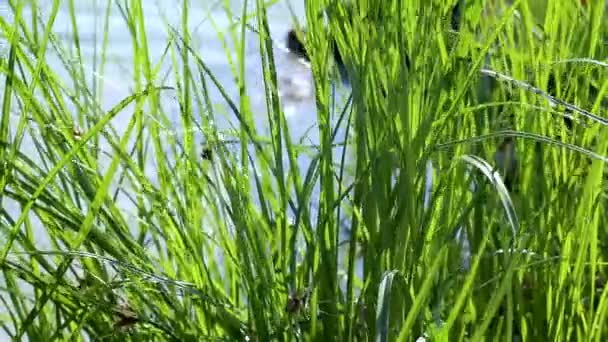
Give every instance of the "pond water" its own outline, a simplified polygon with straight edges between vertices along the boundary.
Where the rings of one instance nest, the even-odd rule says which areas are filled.
[[[85,71],[90,83],[101,80],[103,94],[99,104],[103,111],[107,111],[133,92],[132,43],[128,29],[114,0],[109,19],[110,30],[108,38],[107,63],[103,76],[95,73],[96,56],[101,52],[106,1],[85,0],[75,2],[77,25]],[[274,50],[282,97],[282,101],[293,141],[297,141],[306,135],[309,144],[318,144],[318,132],[315,128],[317,118],[310,70],[282,48],[286,34],[293,24],[290,7],[300,22],[304,21],[303,1],[293,1],[281,0],[268,8],[271,34],[278,47]],[[227,90],[231,98],[237,100],[238,94],[223,44],[218,35],[218,31],[225,31],[238,20],[228,17],[222,6],[223,1],[192,1],[188,11],[191,34],[196,50],[218,80]],[[151,58],[154,62],[159,61],[168,41],[167,23],[179,29],[181,18],[181,2],[166,0],[142,1],[145,18],[145,26]],[[248,31],[246,48],[247,62],[246,72],[248,92],[258,128],[264,131],[267,124],[265,97],[257,34]],[[53,30],[67,49],[72,48],[74,34],[67,1],[63,1],[54,25]],[[238,123],[217,90],[211,90],[212,102],[221,127],[238,127]],[[166,133],[179,135],[180,114],[175,96],[170,94],[163,99],[164,109],[174,114],[172,126],[166,128]],[[55,72],[72,88],[71,78],[60,58],[54,52],[45,56]],[[34,219],[34,224],[37,229],[37,248],[44,250],[52,249],[41,223]],[[45,23],[51,11],[53,0],[38,1],[39,20]],[[111,123],[118,132],[124,129],[132,116],[128,108]],[[12,217],[19,217],[21,206],[5,199],[3,205]],[[169,57],[160,72],[169,76],[164,85],[175,86],[171,71],[171,61]],[[118,205],[126,211],[131,211],[135,223],[137,210],[129,200],[123,198]],[[31,138],[26,137],[22,151],[37,159]],[[242,1],[230,1],[232,12],[241,14]],[[297,162],[305,173],[310,160],[302,155]],[[157,176],[151,161],[146,173],[153,181]],[[6,0],[0,0],[0,10],[11,15],[6,9]],[[24,18],[31,18],[32,8],[24,8]],[[16,125],[20,113],[14,112],[11,121]],[[255,26],[255,20],[251,18],[250,23]],[[202,135],[199,142],[203,142]]]
[[[133,56],[131,36],[117,4],[113,3],[108,21],[111,28],[108,33],[107,64],[103,75],[94,72],[102,46],[106,0],[74,1],[78,32],[86,75],[91,83],[101,81],[102,95],[100,105],[103,111],[107,111],[133,92]],[[275,55],[283,106],[293,140],[298,141],[304,137],[308,144],[318,144],[318,132],[315,128],[317,120],[310,69],[284,50],[284,38],[293,23],[290,8],[300,22],[304,21],[303,2],[282,0],[268,8],[271,34],[276,44]],[[226,33],[231,26],[239,23],[237,17],[229,18],[220,1],[192,1],[188,11],[190,31],[194,48],[229,94],[230,98],[238,102],[238,92],[222,41],[218,35],[218,31]],[[160,61],[168,41],[168,24],[176,28],[181,27],[181,2],[158,0],[154,1],[142,1],[151,61]],[[267,132],[266,104],[257,33],[248,30],[246,45],[247,63],[246,68],[247,90],[258,129],[262,132]],[[52,30],[60,38],[66,49],[72,48],[74,34],[67,1],[63,1]],[[216,88],[210,91],[218,126],[223,128],[238,127],[238,122]],[[163,98],[163,108],[171,115],[172,127],[166,127],[166,134],[180,136],[180,114],[175,94],[170,91]],[[50,52],[46,57],[53,70],[71,87],[70,75],[57,54]],[[131,107],[117,116],[112,124],[118,132],[124,130],[131,115]],[[170,58],[166,58],[160,72],[167,77],[164,85],[175,86]],[[52,1],[38,1],[41,23],[46,21],[52,9]],[[242,1],[230,1],[231,12],[239,15],[242,11]],[[300,156],[298,162],[304,173],[310,161],[306,156]],[[152,181],[157,177],[154,166],[151,161],[146,172]],[[127,199],[120,203],[127,210],[137,211]],[[35,155],[32,145],[28,143],[23,144],[26,153]],[[19,210],[17,204],[8,202],[9,212]],[[24,18],[31,18],[32,8],[25,8]],[[255,19],[250,19],[249,23],[256,27]],[[197,137],[201,144],[204,140],[201,134]],[[200,113],[193,113],[196,120]],[[250,12],[255,11],[252,3]],[[232,58],[236,58],[236,53],[232,53]],[[15,113],[15,123],[19,114]]]

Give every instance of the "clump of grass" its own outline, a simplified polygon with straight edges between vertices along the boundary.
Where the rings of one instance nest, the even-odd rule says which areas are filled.
[[[0,164],[3,300],[2,327],[12,339],[247,340],[414,340],[422,336],[439,340],[521,339],[532,340],[602,340],[606,338],[605,241],[607,237],[603,178],[607,139],[601,99],[607,88],[604,8],[597,1],[584,9],[574,2],[516,1],[510,6],[492,1],[485,13],[476,1],[463,11],[463,30],[457,33],[446,31],[450,3],[401,1],[355,2],[353,6],[318,0],[306,1],[307,42],[315,88],[319,140],[316,147],[293,142],[278,92],[277,73],[265,2],[244,3],[240,14],[224,8],[235,23],[224,37],[235,84],[239,95],[233,99],[200,54],[190,34],[189,1],[180,2],[182,17],[178,24],[166,22],[168,41],[159,60],[152,60],[141,1],[107,1],[93,82],[84,66],[73,1],[67,6],[74,32],[71,42],[61,41],[52,31],[61,1],[54,0],[48,14],[41,18],[36,0],[29,3],[31,18],[24,17],[24,1],[10,1],[12,21],[0,16],[0,33],[7,38],[8,55],[0,61],[3,94],[0,127]],[[111,11],[121,13],[132,42],[132,94],[109,108],[102,108],[102,83],[110,49],[107,38]],[[245,45],[250,24],[255,28],[263,76],[269,137],[261,135],[249,99]],[[334,109],[330,41],[341,51],[352,87],[351,101]],[[496,170],[492,156],[505,141],[515,148],[518,163],[512,189],[506,188],[505,168]],[[211,95],[217,91],[237,124],[227,145]],[[167,98],[179,103],[178,136],[167,134],[172,120]],[[61,78],[45,57],[52,52],[59,55],[69,79]],[[555,82],[554,109],[544,95],[551,74]],[[567,109],[574,120],[569,130],[558,112]],[[488,80],[500,85],[490,92],[478,91]],[[298,166],[304,155],[311,156],[306,170]],[[116,118],[125,116],[127,123],[115,128]],[[326,24],[320,13],[331,13]],[[335,141],[341,131],[346,141]]]

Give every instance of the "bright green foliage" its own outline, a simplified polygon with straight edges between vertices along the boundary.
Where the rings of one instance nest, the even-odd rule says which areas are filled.
[[[265,1],[244,1],[241,13],[232,13],[226,0],[226,14],[235,21],[230,31],[221,34],[236,85],[220,84],[189,35],[188,1],[178,2],[183,14],[180,26],[165,25],[169,40],[159,61],[151,59],[141,0],[107,1],[94,75],[83,66],[74,0],[52,1],[42,22],[36,1],[9,0],[12,17],[0,17],[0,32],[8,41],[7,57],[0,59],[0,200],[2,328],[17,340],[240,341],[413,341],[422,336],[434,341],[489,340],[552,340],[605,341],[608,337],[606,188],[603,183],[608,137],[601,100],[608,90],[606,23],[603,0],[591,0],[585,8],[573,0],[519,0],[508,6],[498,1],[467,1],[461,33],[449,32],[447,21],[452,5],[447,1],[361,0],[348,7],[330,0],[306,0],[307,37],[316,97],[319,145],[311,146],[292,141],[278,91],[276,66]],[[110,11],[120,11],[132,44],[132,94],[108,110],[102,110],[99,82],[110,60],[108,39]],[[246,43],[256,37],[262,63],[269,135],[257,130],[248,91]],[[342,52],[352,85],[351,102],[334,104],[331,40]],[[226,134],[215,126],[218,114],[209,93],[219,92],[238,126],[231,132],[234,149],[224,143]],[[495,170],[494,153],[505,146],[516,147],[516,180],[507,185],[504,170]],[[60,40],[51,30],[61,4],[67,5],[74,34],[71,41]],[[70,79],[62,78],[45,60],[48,51],[59,53]],[[552,108],[543,93],[552,74],[560,107]],[[170,117],[166,97],[178,102],[180,118]],[[570,130],[563,122],[565,106],[575,116]],[[173,83],[167,86],[162,64],[170,63]],[[135,218],[117,203],[120,197],[135,209]],[[465,231],[469,241],[470,259],[459,241]],[[297,160],[310,156],[310,168],[301,170]],[[113,123],[119,115],[127,124],[115,130]],[[227,88],[236,86],[238,97],[231,98]],[[205,146],[197,144],[196,135],[205,136]],[[25,3],[34,15],[24,17]],[[173,123],[180,136],[169,135]],[[344,142],[338,138],[338,131],[347,132]],[[42,245],[41,229],[49,243]],[[322,8],[330,14],[325,23]],[[255,26],[256,35],[245,34]]]

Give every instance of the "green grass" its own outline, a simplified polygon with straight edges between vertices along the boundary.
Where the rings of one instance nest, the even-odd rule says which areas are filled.
[[[478,0],[465,9],[465,27],[459,35],[447,31],[448,4],[401,0],[359,0],[352,13],[334,3],[327,30],[319,14],[329,1],[306,0],[306,21],[317,112],[319,144],[315,147],[292,140],[279,96],[274,45],[269,36],[269,19],[264,1],[245,2],[240,13],[225,12],[235,20],[231,30],[222,33],[239,97],[231,98],[228,87],[212,72],[191,36],[185,0],[180,23],[165,23],[169,39],[159,60],[152,59],[141,0],[106,2],[100,17],[105,29],[96,36],[102,47],[95,51],[94,74],[103,76],[110,62],[109,17],[112,12],[122,17],[132,44],[130,96],[103,110],[102,77],[92,78],[83,61],[74,0],[66,1],[74,33],[71,41],[61,40],[52,31],[61,1],[55,0],[44,17],[24,17],[26,2],[37,15],[38,2],[9,0],[12,17],[0,17],[0,32],[8,41],[7,57],[1,59],[0,196],[2,329],[15,340],[252,341],[409,341],[425,335],[432,341],[489,340],[606,340],[607,312],[606,265],[608,233],[604,167],[608,138],[601,98],[608,88],[604,1],[591,1],[591,10],[579,8],[575,1],[514,1],[514,8],[491,1],[483,16]],[[257,129],[251,103],[245,49],[250,24],[255,27],[263,75],[269,136]],[[351,73],[352,103],[333,106],[330,40],[334,38]],[[507,190],[493,157],[503,141],[515,143],[518,162],[516,188]],[[219,115],[209,94],[219,91],[237,128],[227,132],[215,126]],[[544,93],[550,73],[557,79],[559,107],[551,108]],[[478,91],[481,67],[501,86],[489,95]],[[463,265],[463,250],[456,237],[459,229],[467,233],[471,255],[468,265]],[[67,80],[44,58],[50,50],[60,55]],[[562,119],[564,106],[574,111],[575,125],[567,131]],[[173,119],[165,101],[172,98],[179,103],[179,120]],[[297,158],[311,157],[310,168],[300,169]],[[598,89],[600,101],[589,93],[590,85]],[[126,202],[135,209],[136,217],[120,204]],[[427,186],[433,190],[426,206],[424,200]],[[347,131],[346,141],[338,141],[339,131]],[[344,227],[351,237],[342,245]],[[405,68],[405,54],[411,59],[411,69]],[[127,125],[115,127],[119,115]],[[207,143],[196,143],[201,134]]]

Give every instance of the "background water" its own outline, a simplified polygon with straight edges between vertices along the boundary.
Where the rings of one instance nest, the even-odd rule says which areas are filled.
[[[131,36],[117,5],[113,5],[109,19],[110,30],[108,39],[107,60],[104,74],[100,75],[94,72],[102,46],[106,1],[96,0],[74,1],[78,31],[85,73],[91,85],[101,79],[103,95],[100,104],[103,111],[107,111],[133,92],[133,56]],[[292,1],[282,0],[268,7],[271,35],[276,44],[275,57],[282,101],[292,137],[296,141],[303,139],[310,144],[318,144],[318,132],[315,128],[316,116],[313,88],[309,69],[284,50],[284,37],[293,24],[290,7],[300,22],[304,22],[303,1]],[[229,18],[222,6],[222,2],[212,1],[190,1],[188,14],[190,31],[195,49],[214,75],[227,90],[230,97],[238,103],[238,92],[222,41],[218,35],[218,31],[226,33],[230,26],[239,24],[238,18]],[[159,61],[168,41],[168,24],[180,29],[182,8],[180,1],[158,0],[154,1],[142,1],[151,61],[155,63]],[[246,49],[247,63],[246,68],[247,90],[258,129],[267,131],[266,105],[257,33],[249,31],[246,37]],[[74,34],[68,7],[68,2],[64,0],[52,30],[61,40],[66,50],[75,52],[73,41]],[[217,125],[224,128],[238,127],[238,122],[215,87],[211,92],[214,113],[218,120]],[[180,114],[175,94],[169,91],[164,93],[162,107],[172,115],[172,127],[165,127],[164,134],[180,136]],[[57,54],[49,51],[46,58],[55,72],[71,87],[71,77]],[[124,129],[131,117],[131,107],[117,116],[112,124],[118,132]],[[168,76],[163,85],[175,86],[170,58],[166,58],[159,74]],[[52,7],[52,1],[39,1],[39,21],[46,22]],[[230,1],[231,13],[240,14],[242,10],[242,1]],[[157,177],[152,161],[145,171],[152,181]],[[127,211],[137,212],[129,200],[123,199],[120,204]],[[308,167],[308,157],[302,156],[297,160],[303,171]],[[19,208],[16,203],[4,202],[5,207],[14,214]],[[26,8],[23,17],[31,18],[31,8]],[[33,149],[27,152],[28,145],[27,140],[23,145],[27,154],[35,154]],[[195,109],[194,118],[199,120],[200,113]],[[19,113],[15,112],[13,120],[16,124]],[[204,137],[200,133],[197,137],[202,144]],[[248,23],[257,26],[254,17]],[[251,4],[250,13],[256,9]],[[236,53],[232,53],[232,58],[236,59]]]
[[[93,72],[102,44],[106,0],[79,0],[74,2],[78,32],[85,72],[91,84],[101,79],[103,95],[99,104],[103,111],[107,111],[133,92],[132,60],[133,56],[131,36],[117,6],[113,5],[109,19],[110,30],[105,71],[102,76]],[[286,34],[293,24],[289,4],[300,21],[304,22],[304,1],[292,1],[282,0],[267,8],[272,38],[277,44],[275,55],[283,104],[293,140],[298,140],[305,136],[308,143],[318,144],[318,133],[314,126],[316,122],[316,112],[310,70],[281,48]],[[231,25],[238,24],[238,18],[229,18],[222,6],[223,1],[191,1],[188,12],[190,31],[196,50],[215,76],[228,91],[231,98],[238,99],[238,93],[218,30],[225,32]],[[169,0],[142,1],[145,15],[145,26],[151,60],[156,63],[160,58],[167,44],[167,23],[179,29],[181,22],[181,1]],[[246,72],[248,93],[258,128],[264,130],[267,125],[265,95],[256,33],[248,31],[246,48],[247,62]],[[63,1],[52,30],[61,40],[66,49],[74,51],[73,40],[74,34],[68,7],[68,1]],[[218,127],[238,127],[237,121],[216,89],[211,91],[214,113],[219,116]],[[172,127],[166,127],[166,134],[180,135],[179,126],[180,116],[175,95],[170,93],[163,97],[163,108],[173,115]],[[46,57],[55,72],[72,88],[71,77],[57,54],[50,52]],[[37,229],[37,247],[42,250],[51,249],[41,224],[35,218],[33,222]],[[111,123],[119,132],[124,129],[131,117],[131,110],[125,110]],[[38,1],[41,22],[46,22],[52,7],[52,1]],[[2,204],[12,217],[19,217],[21,206],[5,199]],[[171,73],[170,57],[161,70],[161,74],[170,75],[163,85],[176,86]],[[136,209],[125,197],[118,202],[125,212],[130,212],[135,222]],[[7,18],[11,16],[6,0],[0,0],[0,13]],[[229,1],[234,14],[241,14],[242,1]],[[26,137],[23,147],[25,153],[35,157],[36,153]],[[146,171],[151,180],[157,176],[151,161]],[[11,118],[13,129],[22,113],[14,111]],[[298,161],[300,167],[307,168],[309,160],[303,155]],[[23,18],[31,18],[32,8],[25,8]],[[250,23],[255,26],[255,19],[250,19]],[[192,113],[196,119],[201,113]],[[205,138],[199,135],[200,143]]]

